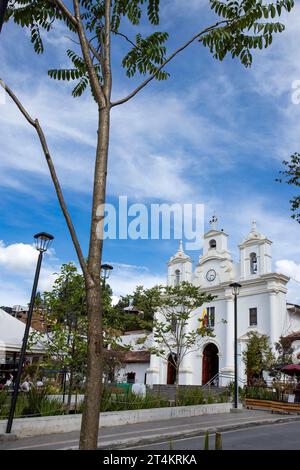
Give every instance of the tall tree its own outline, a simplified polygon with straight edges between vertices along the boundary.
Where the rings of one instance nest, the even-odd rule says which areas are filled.
[[[270,338],[266,335],[262,335],[255,331],[252,331],[248,333],[247,345],[246,349],[242,354],[243,360],[246,366],[247,380],[248,385],[252,385],[255,380],[259,380],[263,378],[262,373],[264,371],[268,371],[274,362],[275,358],[272,352],[270,344]]]
[[[85,406],[83,415],[80,442],[80,449],[95,449],[97,445],[99,422],[99,407],[101,391],[102,305],[100,275],[103,241],[102,241],[110,127],[110,117],[112,109],[129,101],[154,80],[166,80],[169,75],[165,68],[175,57],[196,41],[208,48],[216,59],[222,60],[229,54],[234,58],[238,58],[246,68],[252,64],[252,50],[267,47],[271,44],[274,34],[284,31],[284,25],[275,20],[284,10],[289,12],[294,5],[294,0],[278,0],[266,3],[261,0],[244,0],[226,1],[208,0],[208,4],[219,18],[215,23],[201,28],[173,52],[168,55],[166,44],[169,34],[154,30],[159,23],[159,0],[74,0],[67,3],[62,0],[10,0],[6,16],[6,20],[11,20],[21,27],[29,30],[34,49],[38,53],[43,53],[44,47],[41,31],[48,32],[59,21],[80,45],[77,51],[68,49],[66,53],[72,64],[70,69],[49,69],[49,76],[59,80],[77,80],[72,96],[80,96],[88,86],[94,98],[98,111],[97,145],[95,155],[95,166],[88,261],[86,261],[68,210],[57,175],[45,135],[38,120],[31,117],[29,113],[6,83],[0,82],[29,123],[37,132],[55,188],[84,276],[87,295],[88,329],[88,356]],[[126,96],[115,101],[111,100],[112,86],[112,69],[111,64],[112,42],[116,38],[123,39],[129,48],[121,63],[129,78],[139,74],[146,78]],[[147,37],[138,32],[133,39],[123,32],[122,27],[129,24],[133,29],[139,26],[143,17],[149,21],[153,31]]]
[[[195,328],[191,328],[190,322],[196,314],[197,310],[204,303],[212,301],[214,297],[200,292],[199,288],[188,282],[183,282],[176,286],[158,287],[159,296],[157,298],[156,315],[154,319],[153,338],[154,336],[154,346],[150,348],[150,352],[165,359],[172,357],[171,363],[175,370],[176,396],[176,402],[179,395],[179,372],[184,358],[189,354],[199,348],[199,344],[204,336],[213,336],[213,329],[198,318],[199,325]]]
[[[119,301],[110,311],[110,320],[114,326],[122,331],[145,329],[151,331],[153,326],[153,321],[157,303],[157,298],[159,294],[156,286],[147,289],[142,286],[137,286],[133,293],[121,297]],[[123,310],[130,306],[132,306],[136,313],[134,313],[130,310]]]
[[[46,352],[45,360],[49,366],[55,366],[64,371],[64,376],[69,375],[68,399],[66,404],[70,405],[73,386],[75,379],[83,378],[85,374],[87,351],[87,325],[86,300],[83,276],[78,273],[76,266],[73,263],[63,264],[59,274],[54,283],[53,289],[40,295],[40,304],[42,307],[40,311],[45,331],[31,333],[30,338],[30,344],[42,343]]]

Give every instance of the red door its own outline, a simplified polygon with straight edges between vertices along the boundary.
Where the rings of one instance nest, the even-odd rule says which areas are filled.
[[[206,384],[209,381],[218,373],[219,366],[218,361],[218,349],[214,344],[210,343],[205,347],[203,351],[202,370],[202,385]]]

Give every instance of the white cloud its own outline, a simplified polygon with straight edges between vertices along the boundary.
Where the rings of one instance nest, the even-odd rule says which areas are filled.
[[[0,241],[0,280],[1,286],[0,305],[26,304],[29,302],[36,266],[38,254],[37,250],[33,246],[28,244],[18,243],[7,245],[2,241]],[[38,290],[42,291],[51,289],[56,276],[54,273],[58,271],[57,261],[52,250],[45,254],[44,261],[41,268]]]
[[[292,153],[299,150],[299,131],[300,105],[293,104],[292,99],[293,90],[292,85],[294,80],[300,80],[300,69],[299,52],[300,32],[299,28],[300,16],[300,5],[297,1],[295,7],[290,14],[284,13],[280,19],[286,26],[286,30],[283,33],[276,35],[274,42],[269,48],[263,51],[258,51],[255,55],[254,63],[252,71],[254,79],[250,85],[252,87],[252,91],[264,97],[272,104],[274,111],[278,116],[275,122],[270,118],[270,127],[276,126],[277,132],[272,132],[273,140],[273,157],[280,159],[286,159]]]
[[[3,241],[0,241],[0,266],[6,270],[13,271],[17,273],[31,272],[35,265],[37,260],[38,254],[37,250],[31,245],[20,243],[11,244],[6,246]]]
[[[166,276],[160,276],[150,272],[145,266],[127,265],[115,263],[113,273],[109,279],[109,283],[113,291],[114,297],[115,302],[120,296],[124,296],[131,293],[135,290],[136,286],[141,285],[147,288],[153,287],[155,285],[162,284],[166,284]]]
[[[285,259],[281,259],[276,262],[276,267],[278,271],[290,277],[291,279],[296,281],[300,283],[300,264],[295,263],[293,260]]]

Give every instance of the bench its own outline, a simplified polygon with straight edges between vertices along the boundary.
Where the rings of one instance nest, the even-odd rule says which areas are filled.
[[[257,408],[261,409],[265,409],[269,410],[273,413],[278,412],[285,413],[283,414],[295,413],[300,414],[300,404],[296,403],[280,402],[278,401],[268,400],[250,399],[246,398],[245,403],[246,408],[251,409]]]

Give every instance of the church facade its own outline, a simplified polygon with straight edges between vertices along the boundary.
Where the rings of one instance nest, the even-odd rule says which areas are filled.
[[[293,324],[293,331],[300,330],[300,307],[288,305],[286,300],[288,277],[272,271],[272,242],[257,230],[256,223],[253,221],[251,230],[239,246],[240,259],[236,264],[233,260],[229,248],[228,235],[217,227],[217,219],[213,217],[210,230],[204,235],[203,253],[194,270],[191,258],[184,251],[181,242],[177,253],[168,261],[168,285],[175,285],[182,281],[191,282],[204,292],[214,296],[214,300],[208,304],[200,306],[191,316],[188,327],[191,331],[199,328],[199,321],[205,308],[208,323],[214,329],[214,337],[202,337],[198,348],[184,357],[179,374],[179,383],[187,385],[203,385],[217,375],[219,385],[225,385],[232,380],[234,372],[234,300],[230,284],[235,281],[241,284],[237,302],[238,308],[237,328],[238,344],[238,374],[241,385],[245,383],[246,376],[242,353],[246,346],[248,332],[253,330],[269,336],[272,348],[281,336],[287,336],[291,331],[291,324]],[[174,383],[174,369],[171,356],[163,358],[151,355],[149,366],[146,371],[146,380],[148,385]]]

